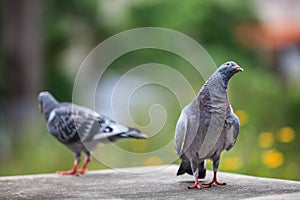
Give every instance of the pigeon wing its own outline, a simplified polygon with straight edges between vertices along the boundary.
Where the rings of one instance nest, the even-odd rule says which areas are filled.
[[[175,148],[176,152],[179,157],[182,157],[183,153],[183,145],[184,147],[185,138],[187,131],[187,126],[188,122],[187,115],[183,112],[182,112],[178,120],[175,131],[175,139],[174,144],[175,142]]]
[[[228,127],[226,135],[226,143],[225,147],[228,152],[232,147],[233,147],[236,142],[240,129],[240,123],[238,118],[233,112],[231,108],[231,111],[230,116],[226,119],[225,123],[229,125],[226,126]]]
[[[63,143],[70,143],[81,140],[81,141],[86,142],[90,141],[93,137],[93,136],[99,132],[105,132],[106,126],[109,123],[110,119],[104,116],[102,116],[95,112],[87,108],[82,107],[74,104],[68,103],[63,103],[58,105],[56,109],[51,112],[48,122],[48,129],[57,139]]]
[[[190,150],[190,148],[196,137],[199,125],[200,112],[197,99],[194,99],[192,102],[183,109],[176,126],[175,135],[175,147],[177,155],[180,157],[188,150]]]
[[[69,108],[68,110],[69,105],[67,104],[59,104],[56,108],[51,111],[47,124],[47,127],[50,133],[55,137],[61,142],[65,144],[75,142],[79,140],[80,140],[78,133],[77,135],[77,130],[75,125],[75,121],[72,113]]]
[[[88,143],[93,141],[102,142],[107,142],[112,141],[114,137],[126,132],[129,131],[129,128],[125,126],[118,124],[113,120],[108,117],[99,114],[94,111],[87,108],[75,105],[73,105],[72,110],[74,120],[76,125],[77,131],[82,141]]]

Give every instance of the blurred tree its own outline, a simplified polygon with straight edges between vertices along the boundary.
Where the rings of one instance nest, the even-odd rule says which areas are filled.
[[[213,43],[211,44],[225,45],[238,47],[239,44],[235,38],[235,29],[237,25],[246,21],[255,20],[249,1],[245,1],[241,2],[237,1],[227,1],[225,2],[216,0],[192,1],[185,2],[180,0],[170,1],[154,1],[156,0],[134,4],[131,8],[131,16],[129,19],[129,24],[136,26],[156,26],[169,28],[184,32],[196,39],[202,44]]]
[[[49,1],[29,0],[5,0],[0,2],[0,11],[1,29],[0,36],[1,40],[0,69],[0,145],[0,152],[0,159],[5,158],[9,158],[18,148],[22,149],[19,133],[23,133],[26,137],[32,133],[24,133],[24,127],[35,122],[35,113],[37,113],[37,95],[40,90],[49,90],[55,94],[60,100],[71,101],[72,93],[72,81],[73,77],[68,76],[64,63],[63,53],[69,47],[71,42],[76,42],[77,39],[73,32],[74,28],[72,28],[84,23],[83,29],[90,27],[87,32],[91,32],[91,40],[100,39],[102,30],[98,24],[97,11],[97,0],[90,0],[85,2],[79,1],[61,1],[53,0]]]
[[[74,43],[80,43],[81,37],[85,37],[87,42],[93,43],[95,39],[100,36],[101,38],[101,26],[99,26],[97,15],[97,0],[81,1],[76,0],[74,1],[66,1],[52,0],[50,1],[44,1],[43,4],[44,11],[43,16],[44,20],[43,33],[45,44],[45,52],[46,68],[45,79],[46,81],[45,88],[51,91],[60,99],[71,101],[72,93],[72,82],[74,77],[71,77],[67,74],[64,60],[67,59],[61,55]],[[76,32],[80,32],[79,36]],[[77,68],[80,64],[79,62],[78,64]],[[93,44],[91,48],[95,45]]]
[[[1,14],[2,27],[1,40],[2,45],[1,80],[0,91],[2,96],[0,104],[1,108],[1,115],[5,115],[2,119],[4,123],[12,128],[17,129],[23,120],[29,117],[29,115],[33,108],[31,102],[35,102],[36,95],[42,84],[43,65],[42,52],[42,21],[41,16],[42,12],[41,1],[37,0],[20,1],[18,0],[4,0],[1,4],[2,11]]]
[[[71,41],[76,41],[74,33],[74,27],[84,24],[84,28],[89,27],[92,34],[90,36],[92,41],[101,38],[101,26],[98,25],[97,10],[97,1],[93,0],[87,1],[61,1],[53,0],[49,1],[29,0],[5,0],[1,2],[1,40],[0,85],[0,105],[2,112],[0,118],[0,125],[6,124],[7,128],[12,128],[14,133],[16,133],[19,125],[21,126],[23,120],[28,118],[31,113],[37,110],[36,103],[36,96],[41,89],[50,90],[60,99],[71,100],[72,92],[72,80],[68,76],[63,62],[65,58],[62,57],[63,52],[70,46]]]

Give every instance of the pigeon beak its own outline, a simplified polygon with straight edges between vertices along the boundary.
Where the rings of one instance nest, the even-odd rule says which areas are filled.
[[[244,72],[242,71],[244,71],[242,67],[241,69],[241,67],[237,65],[238,66],[233,67],[238,71]]]

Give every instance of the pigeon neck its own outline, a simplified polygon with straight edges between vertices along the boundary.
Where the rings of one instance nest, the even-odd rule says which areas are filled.
[[[228,82],[230,78],[222,75],[222,81],[224,85],[225,89],[229,88],[228,87]]]
[[[228,83],[230,79],[234,74],[235,73],[225,73],[227,74],[221,73],[222,80],[225,88],[226,90],[228,87]]]
[[[55,99],[51,99],[51,100],[44,102],[43,108],[43,112],[46,119],[47,121],[52,110],[56,107],[58,103]]]
[[[51,112],[55,107],[57,105],[52,105],[50,108],[50,106],[44,111],[44,115],[46,119],[47,120],[48,120]]]
[[[208,89],[210,98],[213,104],[226,104],[227,100],[228,102],[227,95],[226,86],[223,81],[221,74],[217,72],[218,73],[214,73],[207,81],[205,85],[206,88]]]
[[[228,86],[228,82],[230,78],[226,79],[223,77],[221,73],[217,72],[216,72],[208,79],[207,84],[207,86],[212,88],[217,89],[221,92],[226,92],[227,86]]]
[[[228,104],[227,91],[225,87],[221,76],[220,73],[214,73],[206,82],[205,84],[200,91],[197,98],[200,103],[205,107],[205,104],[209,110],[210,113],[222,114],[226,113],[226,108],[227,110]]]

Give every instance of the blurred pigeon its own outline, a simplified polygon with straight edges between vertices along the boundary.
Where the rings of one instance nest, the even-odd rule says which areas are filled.
[[[228,82],[231,77],[238,72],[243,71],[243,69],[234,62],[230,61],[223,64],[214,72],[201,89],[197,97],[188,105],[183,109],[176,126],[175,137],[175,147],[177,155],[181,158],[181,163],[177,175],[180,175],[186,173],[195,175],[195,184],[189,187],[189,189],[196,188],[204,188],[209,187],[212,185],[225,185],[225,183],[217,182],[217,172],[220,160],[220,155],[223,150],[230,150],[235,143],[239,132],[240,123],[238,117],[234,114],[231,106],[228,100],[227,93]],[[214,173],[213,180],[207,184],[200,184],[197,178],[204,178],[206,173],[205,166],[205,160],[210,158],[213,162],[213,169]]]
[[[74,153],[75,157],[74,165],[71,170],[56,172],[63,175],[72,174],[78,174],[76,173],[84,174],[91,159],[91,155],[88,149],[93,149],[100,143],[113,142],[121,138],[130,138],[145,139],[146,135],[142,134],[139,130],[121,125],[107,117],[99,114],[87,108],[70,103],[60,103],[48,92],[41,92],[38,97],[39,105],[41,113],[43,113],[47,123],[47,129],[55,138],[70,149]],[[81,152],[85,152],[86,156],[86,159],[81,169],[77,169],[81,156]]]

